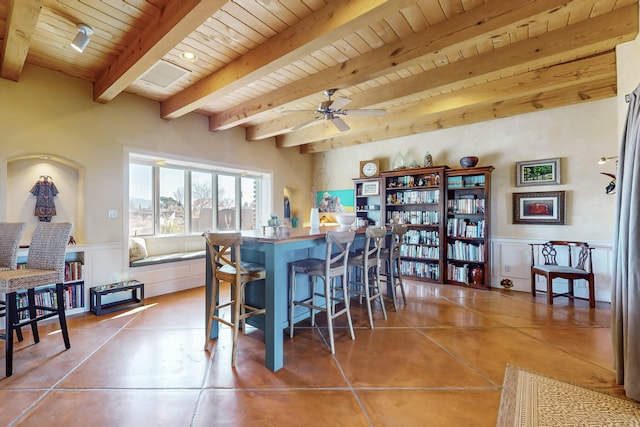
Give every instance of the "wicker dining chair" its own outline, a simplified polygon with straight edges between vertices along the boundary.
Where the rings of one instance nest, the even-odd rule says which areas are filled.
[[[26,224],[23,222],[18,223],[0,222],[0,271],[13,270],[17,269],[17,255],[20,243]],[[5,317],[6,315],[6,304],[4,300],[0,300],[0,318]],[[19,342],[23,340],[21,329],[17,329],[16,332]]]
[[[57,315],[66,349],[70,349],[70,344],[66,321],[64,299],[65,257],[66,247],[72,227],[72,223],[54,223],[40,222],[36,227],[29,246],[26,269],[0,271],[0,291],[6,295],[6,324],[5,333],[0,337],[5,339],[6,363],[6,377],[11,376],[13,372],[13,331],[18,331],[22,326],[31,325],[35,343],[39,342],[37,322],[53,317]],[[36,304],[34,288],[46,285],[55,285],[55,293],[56,297],[51,306]],[[26,292],[28,302],[26,307],[17,307],[17,292]],[[29,319],[18,320],[18,313],[25,311],[29,313]],[[42,313],[37,315],[37,309]]]

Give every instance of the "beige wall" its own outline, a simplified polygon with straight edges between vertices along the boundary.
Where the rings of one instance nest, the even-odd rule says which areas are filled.
[[[275,173],[273,194],[274,210],[282,215],[284,187],[308,187],[313,157],[300,155],[296,149],[277,150],[272,141],[245,142],[243,129],[214,133],[208,131],[208,120],[203,116],[194,113],[172,121],[159,119],[159,104],[128,94],[121,94],[113,101],[105,105],[92,102],[92,87],[90,83],[27,65],[19,83],[0,79],[0,196],[0,219],[14,221],[27,220],[32,228],[38,220],[33,214],[36,199],[28,192],[39,176],[46,173],[53,176],[61,192],[55,201],[59,211],[56,221],[69,220],[75,223],[74,234],[79,243],[121,242],[125,234],[123,217],[127,215],[123,194],[126,188],[126,154],[129,150],[163,154],[201,163],[221,163]],[[295,203],[309,204],[308,192],[300,192]],[[62,172],[69,167],[76,168],[79,183],[74,183],[73,173]],[[108,210],[118,210],[118,219],[108,219]],[[7,175],[8,164],[13,165],[14,173]],[[39,155],[51,155],[51,160],[41,160]]]
[[[274,172],[273,211],[282,214],[282,196],[285,191],[291,198],[292,210],[307,222],[314,159],[323,171],[322,187],[329,189],[350,189],[361,159],[381,158],[383,169],[389,169],[394,155],[401,150],[408,164],[414,160],[421,163],[426,150],[431,151],[435,163],[458,167],[459,158],[466,155],[479,155],[481,165],[493,165],[492,236],[494,241],[492,285],[502,277],[513,277],[517,288],[526,289],[528,264],[525,242],[538,239],[584,239],[602,247],[610,246],[615,197],[603,191],[610,180],[598,172],[615,172],[614,163],[603,166],[596,164],[599,157],[617,155],[619,109],[624,109],[624,96],[572,106],[341,149],[313,156],[300,156],[296,149],[280,150],[274,148],[273,141],[246,143],[242,129],[209,133],[206,118],[193,113],[171,122],[159,119],[159,104],[123,93],[105,106],[91,102],[91,84],[35,67],[27,67],[19,83],[0,79],[0,220],[28,220],[33,227],[38,219],[30,215],[36,200],[28,192],[38,176],[47,171],[46,164],[37,156],[44,154],[54,156],[55,165],[75,169],[75,173],[59,173],[54,177],[63,188],[56,202],[61,211],[58,221],[67,219],[76,222],[74,234],[80,243],[122,243],[126,234],[123,218],[126,214],[126,153],[130,150],[170,155],[199,162],[223,163]],[[533,226],[512,224],[511,199],[513,192],[567,190],[567,226]],[[515,187],[515,162],[555,157],[562,158],[562,184],[553,186]],[[598,249],[602,261],[597,278],[605,286],[599,290],[600,299],[607,299],[608,252]],[[108,219],[110,209],[118,210],[118,219]],[[7,172],[9,159],[14,170],[9,180]]]
[[[597,164],[599,157],[616,155],[618,146],[616,97],[605,100],[597,101],[448,129],[341,149],[317,155],[317,168],[324,168],[328,189],[351,188],[351,178],[358,175],[359,160],[379,158],[384,171],[390,169],[394,157],[400,150],[408,166],[414,160],[420,164],[427,150],[431,152],[435,164],[459,168],[459,158],[472,154],[480,158],[479,166],[493,165],[495,169],[492,175],[491,252],[491,286],[498,287],[502,278],[510,278],[514,284],[514,290],[530,291],[530,248],[527,243],[551,240],[587,240],[594,248],[594,270],[596,278],[596,300],[610,301],[611,285],[611,248],[615,195],[605,195],[605,187],[611,180],[599,172],[615,173],[615,163]],[[555,191],[567,191],[566,225],[516,225],[512,223],[512,194],[516,192]],[[562,179],[560,185],[516,187],[515,162],[561,157]],[[586,296],[587,292],[585,283],[579,281],[576,285],[576,294]]]
[[[417,135],[335,150],[318,156],[318,167],[325,167],[329,189],[351,188],[351,178],[358,176],[359,160],[380,158],[383,170],[389,170],[396,152],[401,151],[408,166],[414,160],[422,164],[425,153],[430,150],[436,165],[447,165],[453,168],[460,168],[459,159],[467,155],[479,156],[479,166],[493,165],[495,169],[492,175],[492,237],[523,238],[568,239],[594,241],[611,241],[615,196],[605,194],[605,188],[611,179],[598,172],[615,172],[615,164],[600,165],[596,163],[600,156],[616,156],[618,144],[616,98],[548,110]],[[566,226],[512,225],[512,192],[555,191],[567,191],[567,205]],[[515,163],[521,161],[561,157],[562,180],[560,185],[516,187]]]

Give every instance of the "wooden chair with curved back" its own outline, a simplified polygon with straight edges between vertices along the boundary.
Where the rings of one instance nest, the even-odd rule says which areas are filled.
[[[590,308],[595,308],[595,287],[591,253],[593,249],[586,242],[574,241],[550,241],[543,243],[530,243],[531,249],[531,294],[535,297],[537,292],[545,292],[536,289],[536,274],[546,278],[546,291],[548,304],[553,304],[553,298],[560,296],[565,296],[571,299],[588,300]],[[574,281],[582,279],[588,282],[588,297],[577,297],[574,292]],[[553,283],[554,279],[566,279],[568,288],[567,292],[553,293]],[[563,261],[561,266],[559,260]]]
[[[242,243],[241,233],[203,233],[206,242],[211,263],[213,283],[211,301],[206,333],[205,350],[208,349],[209,338],[214,321],[225,324],[233,329],[232,364],[235,368],[236,360],[238,334],[241,324],[244,331],[246,319],[253,316],[266,314],[266,309],[250,306],[245,303],[245,288],[248,283],[266,278],[266,271],[263,265],[241,261],[240,250]],[[231,299],[226,302],[220,302],[219,292],[221,281],[231,284]],[[228,320],[219,314],[219,310],[228,306],[232,308],[231,320]]]

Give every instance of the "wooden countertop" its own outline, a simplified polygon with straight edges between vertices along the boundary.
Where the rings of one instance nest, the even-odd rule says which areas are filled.
[[[276,244],[302,240],[312,240],[324,238],[328,231],[338,231],[342,230],[347,231],[349,228],[344,229],[340,226],[322,226],[317,229],[312,229],[308,227],[289,228],[283,227],[278,228],[266,226],[263,230],[250,230],[241,232],[244,241],[251,241],[268,243],[272,243]],[[355,229],[356,234],[360,234],[365,232],[365,228]]]

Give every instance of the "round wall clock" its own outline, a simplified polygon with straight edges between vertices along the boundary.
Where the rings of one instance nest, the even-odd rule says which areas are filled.
[[[378,176],[380,172],[379,165],[379,160],[367,160],[360,162],[360,177],[371,177]]]

